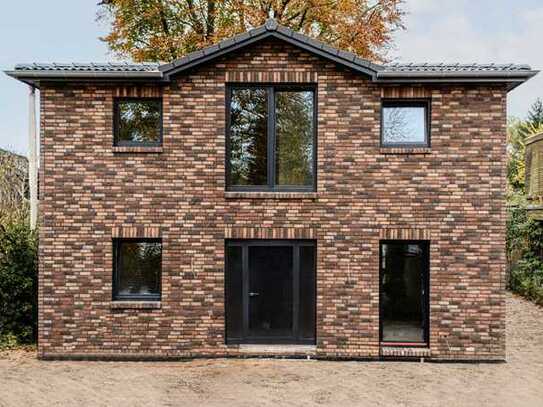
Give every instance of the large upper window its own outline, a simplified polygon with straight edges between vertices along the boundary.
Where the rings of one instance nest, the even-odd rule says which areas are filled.
[[[315,95],[313,89],[300,87],[281,87],[265,86],[243,87],[233,86],[229,88],[228,109],[227,186],[232,190],[313,190],[315,183]]]
[[[114,111],[115,118],[114,123],[114,144],[117,146],[160,146],[162,142],[162,104],[160,99],[150,98],[124,98],[115,100]]]
[[[160,300],[162,249],[162,244],[160,239],[114,239],[114,246],[113,300]]]
[[[428,103],[425,101],[384,101],[382,105],[382,127],[381,142],[383,146],[388,147],[404,146],[423,147],[429,146],[429,124]]]

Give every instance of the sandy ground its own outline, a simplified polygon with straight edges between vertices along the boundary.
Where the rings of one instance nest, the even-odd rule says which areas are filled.
[[[44,362],[36,360],[31,353],[11,352],[0,355],[0,406],[222,406],[303,406],[314,405],[359,406],[543,406],[543,309],[516,297],[509,296],[507,330],[508,364],[452,364],[377,362],[337,362],[294,360],[222,360],[154,363],[146,362]]]

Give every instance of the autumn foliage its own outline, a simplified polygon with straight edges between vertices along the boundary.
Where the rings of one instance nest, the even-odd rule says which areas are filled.
[[[404,14],[401,8],[402,0],[208,0],[103,0],[100,4],[99,19],[109,21],[112,30],[103,39],[115,53],[121,56],[128,56],[137,61],[168,61],[236,34],[263,24],[267,18],[274,17],[279,23],[336,47],[353,52],[364,58],[379,62],[385,60],[387,50],[391,44],[393,31],[403,28],[402,21]]]

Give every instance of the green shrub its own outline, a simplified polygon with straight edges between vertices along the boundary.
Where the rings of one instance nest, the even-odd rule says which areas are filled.
[[[526,205],[522,202],[517,202],[515,206],[509,210],[507,225],[507,255],[510,272],[509,281],[509,288],[513,291],[543,306],[543,226],[542,222],[530,218],[526,209]]]
[[[28,219],[25,215],[11,213],[0,215],[0,344],[4,347],[13,345],[14,339],[19,343],[30,343],[33,339],[33,332],[35,321],[33,309],[35,297],[34,292],[34,283],[37,273],[37,240],[36,233],[30,230]]]
[[[510,288],[515,292],[540,305],[543,305],[543,263],[540,258],[531,254],[527,254],[519,261],[511,271],[510,282]]]

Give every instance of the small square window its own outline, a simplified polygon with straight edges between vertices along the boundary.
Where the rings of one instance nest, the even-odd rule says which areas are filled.
[[[160,239],[114,239],[113,300],[141,300],[156,301],[160,300],[161,294],[161,274],[162,252],[162,243]]]
[[[160,146],[162,143],[162,103],[160,99],[148,98],[132,98],[128,99],[116,99],[114,107],[115,111],[114,128],[114,146]]]
[[[429,113],[428,102],[424,101],[384,101],[382,105],[382,120],[381,143],[383,147],[429,147]]]

